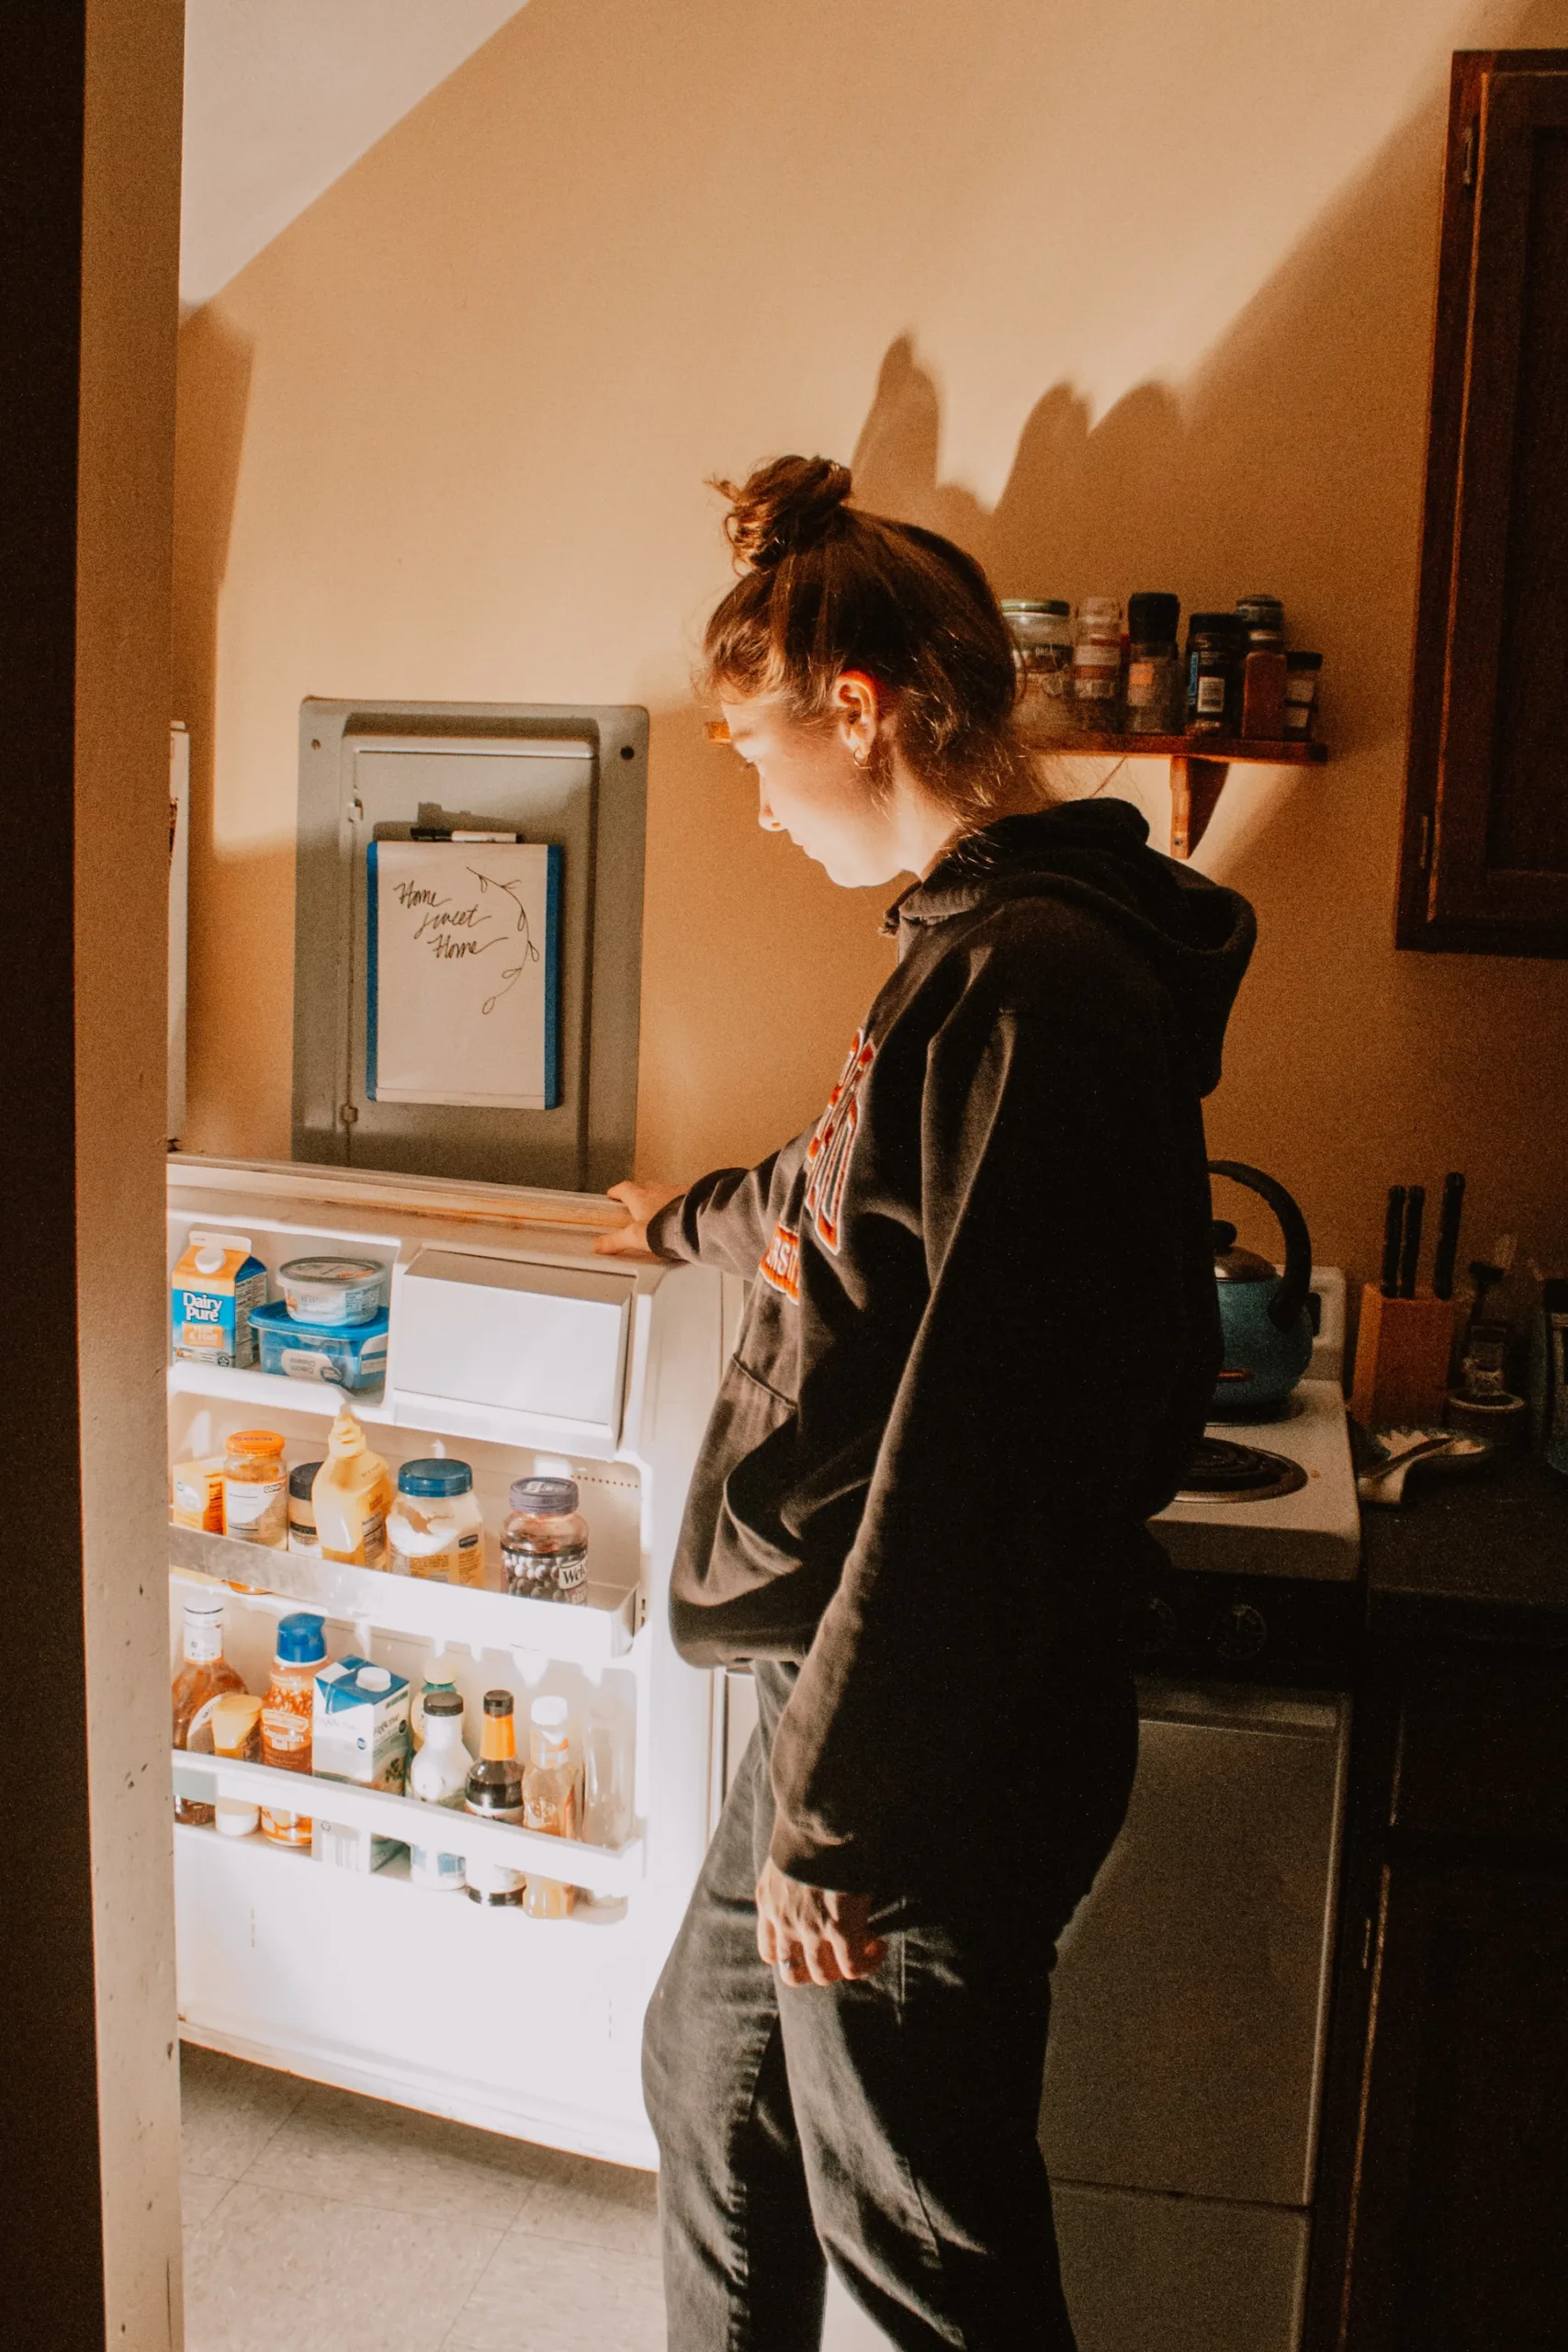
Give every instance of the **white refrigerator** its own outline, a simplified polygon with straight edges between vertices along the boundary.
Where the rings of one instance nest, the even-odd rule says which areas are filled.
[[[626,1832],[617,1848],[563,1841],[448,1811],[422,1815],[404,1796],[270,1770],[263,1765],[174,1751],[175,1789],[195,1799],[267,1803],[399,1839],[536,1868],[588,1894],[567,1920],[536,1919],[412,1883],[405,1853],[367,1873],[204,1826],[175,1826],[179,2007],[185,2038],[242,2058],[578,2153],[648,2165],[655,2154],[639,2093],[641,2016],[701,1862],[722,1780],[716,1679],[679,1661],[666,1631],[666,1588],[687,1486],[712,1402],[740,1286],[707,1272],[596,1258],[596,1204],[574,1195],[287,1164],[244,1164],[174,1156],[168,1172],[170,1273],[196,1229],[243,1235],[270,1276],[290,1259],[353,1251],[390,1269],[390,1331],[384,1385],[352,1400],[370,1442],[392,1466],[442,1450],[469,1463],[487,1524],[487,1589],[471,1590],[240,1544],[200,1530],[170,1526],[170,1673],[178,1666],[185,1600],[224,1579],[224,1651],[253,1693],[265,1690],[279,1616],[305,1608],[323,1614],[329,1658],[354,1653],[422,1685],[433,1653],[453,1668],[473,1749],[485,1690],[512,1690],[524,1747],[529,1700],[565,1697],[577,1753],[589,1723],[618,1745],[626,1775]],[[290,1464],[321,1457],[341,1392],[310,1380],[172,1356],[168,1374],[170,1464],[218,1455],[231,1431],[259,1426],[283,1434]],[[541,1473],[572,1476],[590,1531],[586,1602],[576,1606],[506,1594],[496,1540],[512,1480]]]

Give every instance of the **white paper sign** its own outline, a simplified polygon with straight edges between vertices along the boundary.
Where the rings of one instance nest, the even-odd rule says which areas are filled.
[[[415,1103],[535,1109],[556,1108],[560,1100],[558,1059],[558,944],[561,851],[558,845],[378,841],[367,848],[367,1086],[370,1100]]]

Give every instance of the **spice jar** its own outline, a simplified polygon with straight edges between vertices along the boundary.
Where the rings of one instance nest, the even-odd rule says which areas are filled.
[[[1074,643],[1067,602],[1059,600],[1004,599],[999,605],[1010,636],[1020,688],[1019,718],[1032,733],[1062,734],[1069,730],[1073,722],[1071,694]]]
[[[1122,641],[1121,604],[1114,598],[1095,596],[1081,599],[1074,634],[1072,681],[1074,703],[1078,727],[1090,731],[1114,731],[1120,724]]]
[[[1236,616],[1244,630],[1246,641],[1242,651],[1283,651],[1285,645],[1284,615],[1281,601],[1273,595],[1258,594],[1238,598],[1235,609]]]
[[[1177,634],[1180,606],[1177,595],[1153,592],[1132,594],[1127,605],[1130,648],[1126,686],[1126,728],[1131,734],[1163,735],[1180,732],[1184,717],[1184,688]]]
[[[1286,667],[1284,723],[1287,736],[1306,739],[1314,733],[1317,694],[1323,658],[1320,652],[1303,650],[1287,655]]]
[[[288,1539],[287,1510],[287,1475],[283,1459],[285,1438],[279,1433],[263,1430],[236,1430],[227,1439],[222,1476],[224,1531],[229,1537],[269,1548],[285,1548]],[[234,1589],[244,1591],[264,1589],[231,1580]]]
[[[1199,613],[1190,618],[1187,650],[1186,726],[1188,732],[1235,733],[1239,719],[1241,661],[1245,644],[1244,623],[1233,613]]]

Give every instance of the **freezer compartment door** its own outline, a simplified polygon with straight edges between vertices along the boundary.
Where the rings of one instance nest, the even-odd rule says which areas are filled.
[[[581,1268],[566,1269],[459,1251],[425,1250],[400,1275],[393,1318],[394,1348],[391,1376],[400,1411],[421,1398],[462,1406],[544,1431],[557,1430],[564,1445],[590,1437],[613,1447],[619,1436],[634,1278]]]
[[[1055,1985],[1040,2136],[1054,2179],[1288,2206],[1310,2204],[1337,1876],[1348,1704],[1271,1694],[1190,1692],[1143,1704],[1138,1774],[1124,1829],[1063,1939]]]

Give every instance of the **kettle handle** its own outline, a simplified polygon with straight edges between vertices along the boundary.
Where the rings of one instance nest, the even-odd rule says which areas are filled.
[[[1285,1188],[1275,1180],[1247,1164],[1226,1160],[1210,1160],[1209,1173],[1226,1177],[1258,1193],[1273,1211],[1280,1226],[1285,1244],[1285,1266],[1280,1287],[1269,1307],[1269,1321],[1281,1332],[1292,1329],[1303,1314],[1311,1283],[1312,1253],[1310,1238],[1303,1212]]]

